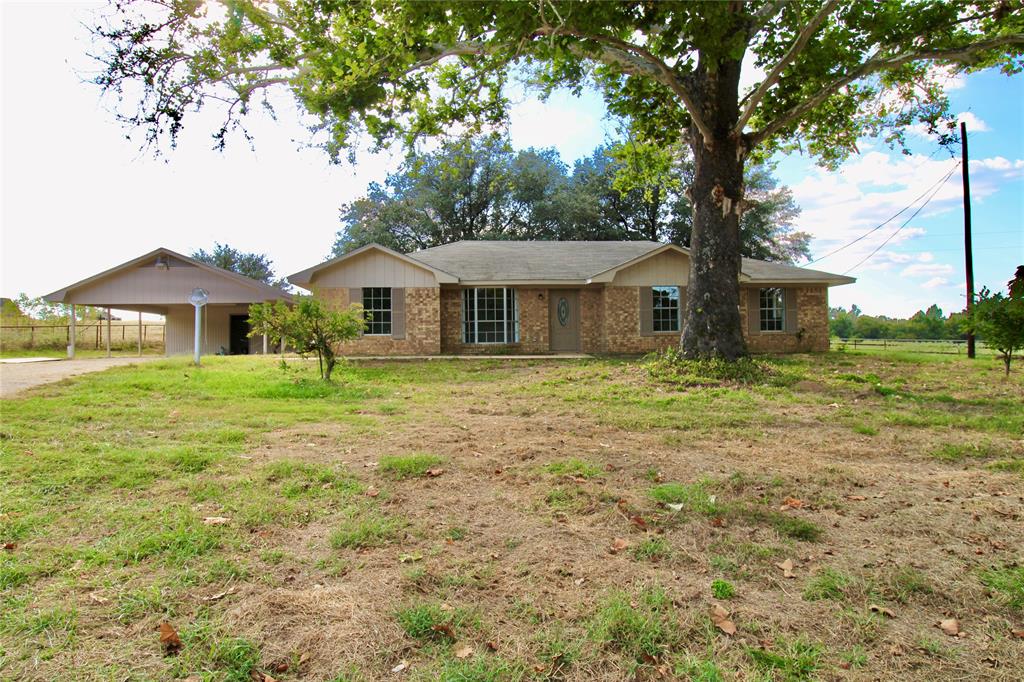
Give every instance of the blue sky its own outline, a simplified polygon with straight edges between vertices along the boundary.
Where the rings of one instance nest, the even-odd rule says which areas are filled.
[[[279,121],[253,120],[256,150],[237,139],[223,155],[212,150],[209,134],[220,123],[215,114],[201,114],[189,123],[177,149],[160,160],[139,152],[136,144],[128,141],[94,88],[82,81],[93,67],[85,55],[91,46],[82,25],[102,2],[37,2],[0,3],[0,293],[41,295],[162,245],[185,253],[220,242],[269,254],[282,275],[317,264],[329,250],[338,226],[338,206],[363,194],[369,181],[379,181],[400,162],[400,154],[360,155],[356,166],[329,166],[322,152],[302,146],[307,138],[287,99],[282,99]],[[1024,78],[984,73],[949,81],[954,111],[970,114],[976,282],[1002,288],[1024,255]],[[951,168],[955,160],[919,134],[911,139],[915,155],[909,158],[867,139],[860,145],[861,153],[833,173],[817,168],[812,160],[796,156],[779,159],[778,177],[791,188],[804,211],[796,226],[813,234],[816,257],[870,230],[910,202]],[[948,312],[964,307],[960,177],[955,173],[926,208],[877,255],[853,272],[859,283],[830,290],[831,303],[846,306],[855,303],[868,313],[906,316],[935,302]],[[521,94],[511,112],[511,137],[516,148],[556,146],[567,163],[585,155],[615,132],[598,95],[587,92],[581,100],[560,92],[545,103]],[[894,231],[909,213],[861,242],[813,267],[841,273],[864,257]]]

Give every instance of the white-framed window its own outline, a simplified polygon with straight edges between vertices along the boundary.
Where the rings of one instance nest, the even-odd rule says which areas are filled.
[[[519,323],[518,304],[515,288],[472,288],[463,290],[462,312],[463,342],[469,344],[498,344],[519,342]]]
[[[362,289],[363,295],[363,308],[367,323],[365,335],[392,335],[392,312],[391,289],[387,287],[365,287]]]
[[[760,289],[759,294],[759,330],[768,332],[785,330],[785,293],[784,289],[776,287]]]
[[[652,288],[653,306],[653,332],[678,332],[680,328],[680,297],[679,286],[656,286]]]

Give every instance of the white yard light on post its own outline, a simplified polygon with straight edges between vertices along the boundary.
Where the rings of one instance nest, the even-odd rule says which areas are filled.
[[[206,305],[210,296],[207,291],[201,288],[194,288],[191,293],[188,300],[195,308],[195,324],[194,347],[194,363],[197,367],[200,363],[201,347],[201,315],[202,307]]]

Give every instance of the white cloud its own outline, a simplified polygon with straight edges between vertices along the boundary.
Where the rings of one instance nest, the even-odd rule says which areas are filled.
[[[973,133],[991,131],[987,123],[975,114],[969,111],[958,113],[957,118],[957,123],[966,123],[969,135]]]
[[[947,264],[929,263],[919,263],[908,266],[901,271],[901,276],[921,276],[951,274],[953,271],[953,267]]]
[[[948,284],[948,279],[941,277],[933,277],[919,286],[924,289],[932,289],[940,287]]]

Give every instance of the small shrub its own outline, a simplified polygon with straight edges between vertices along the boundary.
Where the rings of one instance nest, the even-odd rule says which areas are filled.
[[[826,599],[839,600],[845,596],[845,589],[851,584],[852,580],[848,575],[827,567],[810,580],[805,587],[803,594],[804,599],[811,601]]]
[[[586,460],[578,458],[569,458],[550,463],[544,467],[547,472],[552,474],[569,476],[588,479],[597,477],[602,474],[602,469],[598,466]]]
[[[414,454],[405,456],[385,456],[380,459],[379,467],[382,472],[396,479],[405,479],[425,476],[427,471],[438,466],[444,462],[443,458],[430,454]]]
[[[713,596],[717,599],[724,600],[732,598],[736,593],[734,586],[727,581],[721,579],[717,579],[711,582],[711,589]]]

